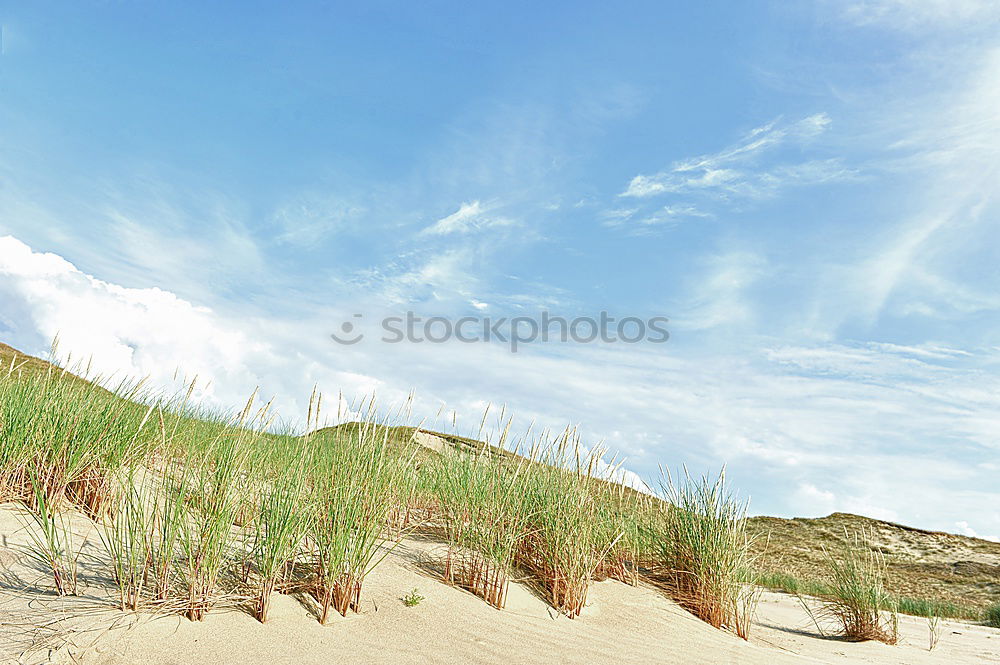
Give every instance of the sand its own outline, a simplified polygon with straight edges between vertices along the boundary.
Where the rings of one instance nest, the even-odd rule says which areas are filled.
[[[94,533],[83,558],[85,587],[82,598],[62,600],[38,590],[48,585],[45,575],[16,549],[25,539],[11,510],[0,510],[0,530],[5,544],[0,550],[0,663],[76,663],[112,665],[170,665],[195,662],[210,665],[237,663],[241,665],[355,663],[507,663],[511,664],[554,663],[735,663],[761,665],[788,663],[1000,663],[1000,630],[959,622],[941,621],[938,648],[929,652],[927,620],[901,617],[901,644],[849,643],[821,635],[795,597],[764,592],[750,644],[701,622],[651,588],[629,586],[615,581],[595,582],[584,615],[571,621],[555,612],[526,585],[512,584],[507,610],[495,610],[471,594],[441,583],[431,572],[441,545],[418,539],[404,540],[369,577],[364,590],[362,613],[319,625],[310,606],[292,597],[275,595],[269,623],[263,625],[238,609],[211,612],[204,622],[194,623],[182,618],[127,614],[108,609],[106,581],[87,569],[99,552]],[[400,599],[415,587],[424,598],[417,606],[407,607]]]

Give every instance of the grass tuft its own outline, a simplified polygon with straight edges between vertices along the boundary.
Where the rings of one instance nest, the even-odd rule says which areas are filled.
[[[675,601],[712,626],[728,628],[744,639],[748,639],[751,623],[759,596],[758,588],[752,584],[754,556],[752,552],[753,538],[747,531],[747,504],[736,499],[726,488],[724,471],[714,480],[707,477],[693,479],[685,470],[683,478],[677,483],[668,474],[662,479],[661,486],[668,503],[662,504],[658,521],[653,528],[662,567],[660,578]]]
[[[1000,628],[1000,602],[988,607],[984,614],[984,620],[987,625],[993,627]]]
[[[839,551],[827,551],[829,572],[831,579],[829,593],[823,596],[820,615],[833,619],[838,623],[842,635],[848,640],[857,641],[877,640],[889,644],[895,644],[898,640],[898,604],[886,589],[887,563],[885,556],[872,545],[873,535],[862,530],[847,538],[845,543]]]

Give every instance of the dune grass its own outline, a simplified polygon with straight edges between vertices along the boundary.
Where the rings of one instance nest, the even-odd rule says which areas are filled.
[[[158,396],[139,382],[86,381],[56,367],[18,363],[15,357],[0,375],[0,500],[22,503],[32,526],[34,554],[50,571],[57,593],[73,594],[76,562],[70,516],[77,510],[96,524],[121,609],[173,611],[197,620],[221,604],[238,606],[265,622],[274,593],[293,593],[313,606],[320,621],[361,609],[365,579],[410,528],[442,535],[447,547],[443,564],[444,579],[503,609],[512,579],[533,583],[553,607],[573,618],[584,612],[592,581],[609,577],[632,585],[651,580],[690,612],[711,624],[747,637],[760,585],[820,596],[849,636],[892,637],[885,609],[929,616],[967,616],[964,610],[929,601],[893,597],[884,587],[884,560],[859,547],[830,557],[831,582],[821,584],[754,572],[753,537],[747,532],[747,506],[728,490],[723,476],[663,478],[660,498],[603,479],[614,473],[599,448],[585,449],[576,431],[531,436],[509,446],[504,433],[495,445],[452,436],[444,452],[431,452],[412,441],[420,429],[400,426],[401,411],[387,415],[371,399],[353,408],[357,421],[323,429],[321,397],[314,393],[304,432],[277,429],[271,409],[252,397],[238,413],[213,411],[192,403],[193,381],[180,396]]]
[[[602,512],[600,523],[607,533],[604,540],[613,542],[595,574],[599,579],[611,578],[633,586],[640,584],[644,570],[656,568],[657,550],[651,527],[658,512],[659,499],[650,494],[638,491],[621,483],[596,483],[592,490],[599,494],[599,505]]]
[[[154,607],[200,620],[219,602],[241,604],[265,622],[273,592],[301,592],[317,599],[319,620],[359,610],[364,580],[398,540],[411,517],[424,524],[442,523],[448,547],[444,569],[446,580],[466,588],[498,608],[504,607],[510,580],[525,571],[553,606],[572,618],[584,611],[591,581],[609,576],[636,585],[643,566],[651,566],[662,553],[649,535],[662,501],[595,477],[609,472],[599,449],[585,450],[573,429],[556,436],[525,436],[523,457],[503,451],[505,440],[495,447],[462,439],[462,445],[428,457],[392,417],[381,415],[373,400],[358,407],[359,423],[321,429],[321,396],[314,394],[304,436],[276,433],[268,405],[258,406],[253,397],[239,413],[214,412],[192,404],[193,382],[181,396],[163,397],[146,390],[141,382],[121,382],[109,390],[52,367],[26,374],[13,363],[0,381],[0,462],[4,496],[34,509],[43,539],[37,548],[64,593],[72,587],[71,547],[61,541],[61,512],[73,505],[97,522],[122,610]],[[675,513],[672,532],[658,533],[659,543],[680,533]],[[701,598],[722,588],[703,584]]]
[[[444,524],[448,548],[443,574],[445,580],[465,588],[500,610],[504,607],[516,557],[526,533],[529,515],[525,509],[523,489],[527,470],[526,463],[510,466],[499,463],[487,454],[446,450],[432,466],[433,484]]]
[[[661,577],[672,597],[681,605],[706,622],[716,627],[728,627],[741,637],[747,640],[759,593],[753,583],[753,538],[747,531],[747,504],[738,500],[726,487],[724,472],[714,480],[706,476],[695,480],[685,471],[676,483],[668,474],[660,481],[668,503],[662,504],[660,518],[653,528],[662,567]]]
[[[284,449],[289,452],[287,465],[277,474],[255,474],[249,495],[256,498],[255,513],[249,538],[247,569],[256,576],[257,600],[254,613],[261,622],[267,621],[271,598],[274,592],[290,582],[307,534],[311,525],[309,510],[303,510],[312,500],[308,479],[312,459],[311,448],[293,440]]]
[[[77,560],[79,555],[74,546],[74,534],[66,513],[55,506],[41,483],[32,477],[31,482],[34,492],[33,502],[26,508],[28,515],[36,528],[32,529],[29,522],[28,532],[33,544],[29,552],[41,566],[51,572],[56,591],[60,596],[77,594]]]
[[[986,625],[993,627],[1000,628],[1000,602],[991,605],[985,612],[983,618]]]
[[[117,508],[100,526],[99,534],[111,561],[114,579],[119,591],[120,609],[138,611],[153,567],[155,530],[154,525],[155,503],[141,491],[143,483],[134,471],[126,475],[118,492],[120,499]]]
[[[551,604],[571,618],[579,615],[586,604],[590,584],[605,558],[623,535],[620,531],[607,529],[601,518],[605,515],[601,492],[595,490],[599,483],[594,476],[601,462],[601,449],[584,450],[575,430],[568,429],[549,443],[536,443],[530,457],[531,463],[523,485],[524,512],[528,520],[527,531],[518,555],[519,564],[532,571],[546,593]]]
[[[57,510],[64,501],[70,501],[92,517],[103,514],[113,496],[112,487],[115,474],[140,460],[148,453],[155,430],[149,424],[150,410],[138,403],[148,396],[141,382],[120,382],[113,392],[54,368],[41,372],[21,372],[14,361],[4,370],[0,388],[0,419],[4,434],[0,441],[0,501],[19,501],[31,504],[40,490]]]
[[[900,614],[926,618],[950,618],[966,620],[980,620],[983,615],[982,609],[969,605],[961,605],[951,602],[932,599],[890,595],[888,602],[882,609],[888,611],[894,608]],[[831,586],[826,582],[800,578],[785,573],[767,572],[758,572],[754,578],[754,583],[760,587],[792,594],[822,598],[833,594]]]
[[[887,564],[886,557],[872,544],[874,535],[864,531],[858,531],[846,539],[844,545],[838,550],[828,551],[829,592],[820,597],[822,603],[819,616],[835,620],[842,636],[851,641],[864,641],[875,640],[894,645],[898,639],[898,603],[886,588]]]
[[[412,483],[411,466],[404,460],[390,455],[387,422],[380,420],[373,399],[364,408],[364,416],[359,427],[334,432],[315,440],[311,467],[314,514],[308,533],[312,545],[316,584],[313,591],[322,608],[320,621],[325,623],[332,608],[345,616],[350,610],[360,611],[360,596],[365,578],[389,551],[385,546],[389,541],[387,527],[398,493],[408,494],[406,488]]]
[[[799,578],[785,573],[768,571],[755,573],[754,580],[755,584],[767,589],[798,595],[821,596],[830,594],[830,588],[828,584],[812,580]]]

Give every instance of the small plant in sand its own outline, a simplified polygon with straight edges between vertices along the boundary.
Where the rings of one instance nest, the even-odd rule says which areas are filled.
[[[152,581],[153,598],[159,604],[164,604],[170,599],[174,589],[176,564],[182,536],[185,532],[187,516],[187,507],[186,500],[189,495],[192,478],[191,470],[184,464],[177,473],[171,475],[165,470],[159,479],[157,491],[151,499],[153,511],[150,527],[151,531],[149,541],[149,564]]]
[[[134,473],[129,473],[124,480],[117,508],[100,528],[101,539],[111,559],[114,578],[119,590],[120,609],[138,610],[144,589],[150,576],[152,562],[153,512],[151,502],[140,493],[144,482]]]
[[[929,651],[933,651],[935,649],[939,642],[941,634],[940,629],[940,617],[935,616],[927,618],[929,635]]]
[[[724,472],[714,481],[705,476],[695,481],[685,470],[683,479],[676,484],[668,473],[660,483],[668,502],[662,506],[659,523],[654,526],[653,536],[657,542],[663,570],[661,576],[669,594],[683,607],[713,626],[730,628],[740,637],[747,639],[759,595],[757,588],[752,583],[754,557],[752,553],[753,538],[747,531],[747,504],[736,499],[726,488]]]
[[[414,588],[407,594],[402,597],[402,601],[406,607],[414,607],[420,604],[426,598],[419,594],[419,589]]]
[[[874,544],[874,534],[866,531],[859,531],[852,535],[845,533],[844,545],[838,550],[826,550],[828,571],[831,579],[829,594],[821,598],[822,606],[818,613],[819,617],[835,620],[844,638],[854,641],[875,640],[894,645],[898,639],[898,619],[895,600],[886,589],[887,575],[887,562],[885,556]]]

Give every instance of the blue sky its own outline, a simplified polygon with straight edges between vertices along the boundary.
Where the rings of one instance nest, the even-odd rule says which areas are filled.
[[[648,479],[661,464],[705,471],[723,465],[757,512],[792,516],[846,510],[957,532],[1000,537],[1000,204],[1000,10],[989,2],[873,0],[805,3],[504,3],[493,7],[440,3],[316,3],[155,6],[150,3],[35,3],[3,8],[0,93],[0,339],[36,354],[59,332],[64,352],[92,357],[100,370],[146,375],[167,387],[178,367],[209,380],[204,399],[233,406],[259,385],[289,419],[300,418],[313,383],[330,393],[377,391],[390,402],[415,389],[421,415],[455,411],[461,431],[473,431],[486,404],[506,404],[523,425],[579,425],[587,441],[622,452],[628,468]],[[516,354],[491,344],[336,346],[328,337],[344,320],[406,310],[429,316],[629,315],[670,317],[671,340],[664,345],[532,345]]]

